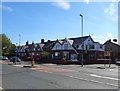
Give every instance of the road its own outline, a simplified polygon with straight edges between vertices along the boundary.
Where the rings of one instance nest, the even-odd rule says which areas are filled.
[[[102,70],[97,70],[94,68],[80,68],[80,66],[75,65],[71,66],[57,65],[52,65],[40,64],[39,66],[32,68],[23,68],[22,65],[14,65],[2,64],[2,88],[9,89],[118,89],[118,81],[117,74],[118,76],[116,69],[113,69],[113,72],[109,71],[107,70],[109,69],[104,69],[105,72],[101,71]],[[110,74],[113,73],[114,73],[114,75]],[[107,75],[106,71],[107,73],[108,71],[108,75]],[[105,75],[102,74],[106,73]]]

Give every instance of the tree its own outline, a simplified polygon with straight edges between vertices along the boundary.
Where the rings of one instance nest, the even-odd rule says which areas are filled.
[[[4,34],[0,34],[0,49],[3,49],[1,50],[0,51],[2,51],[2,55],[4,56],[8,56],[12,53],[10,52],[16,48],[17,47],[13,44],[12,43],[8,37]],[[1,45],[2,45],[2,46],[1,47]]]

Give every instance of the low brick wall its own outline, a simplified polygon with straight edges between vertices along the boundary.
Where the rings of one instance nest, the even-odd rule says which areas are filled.
[[[45,59],[41,61],[48,63],[62,64],[81,64],[81,62],[79,61],[70,61],[56,60],[45,60]],[[104,64],[104,63],[108,64],[109,62],[109,60],[104,61],[106,60],[87,60],[83,63],[86,64]],[[111,60],[110,63],[115,63],[115,62]]]
[[[44,62],[49,63],[62,64],[80,64],[80,61],[69,61],[57,60],[41,60]]]
[[[84,63],[90,64],[94,64],[92,63],[97,64],[104,64],[104,63],[108,64],[109,62],[109,60],[88,60]],[[111,60],[110,59],[110,63],[115,63],[115,61]]]

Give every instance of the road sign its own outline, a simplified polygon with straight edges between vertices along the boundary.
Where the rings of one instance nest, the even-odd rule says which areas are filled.
[[[104,56],[110,56],[110,51],[104,51]]]
[[[17,49],[13,50],[16,52],[19,52],[19,50]]]

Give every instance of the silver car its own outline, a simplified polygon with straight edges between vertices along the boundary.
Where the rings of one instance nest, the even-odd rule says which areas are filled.
[[[120,66],[120,59],[116,59],[116,65]]]

